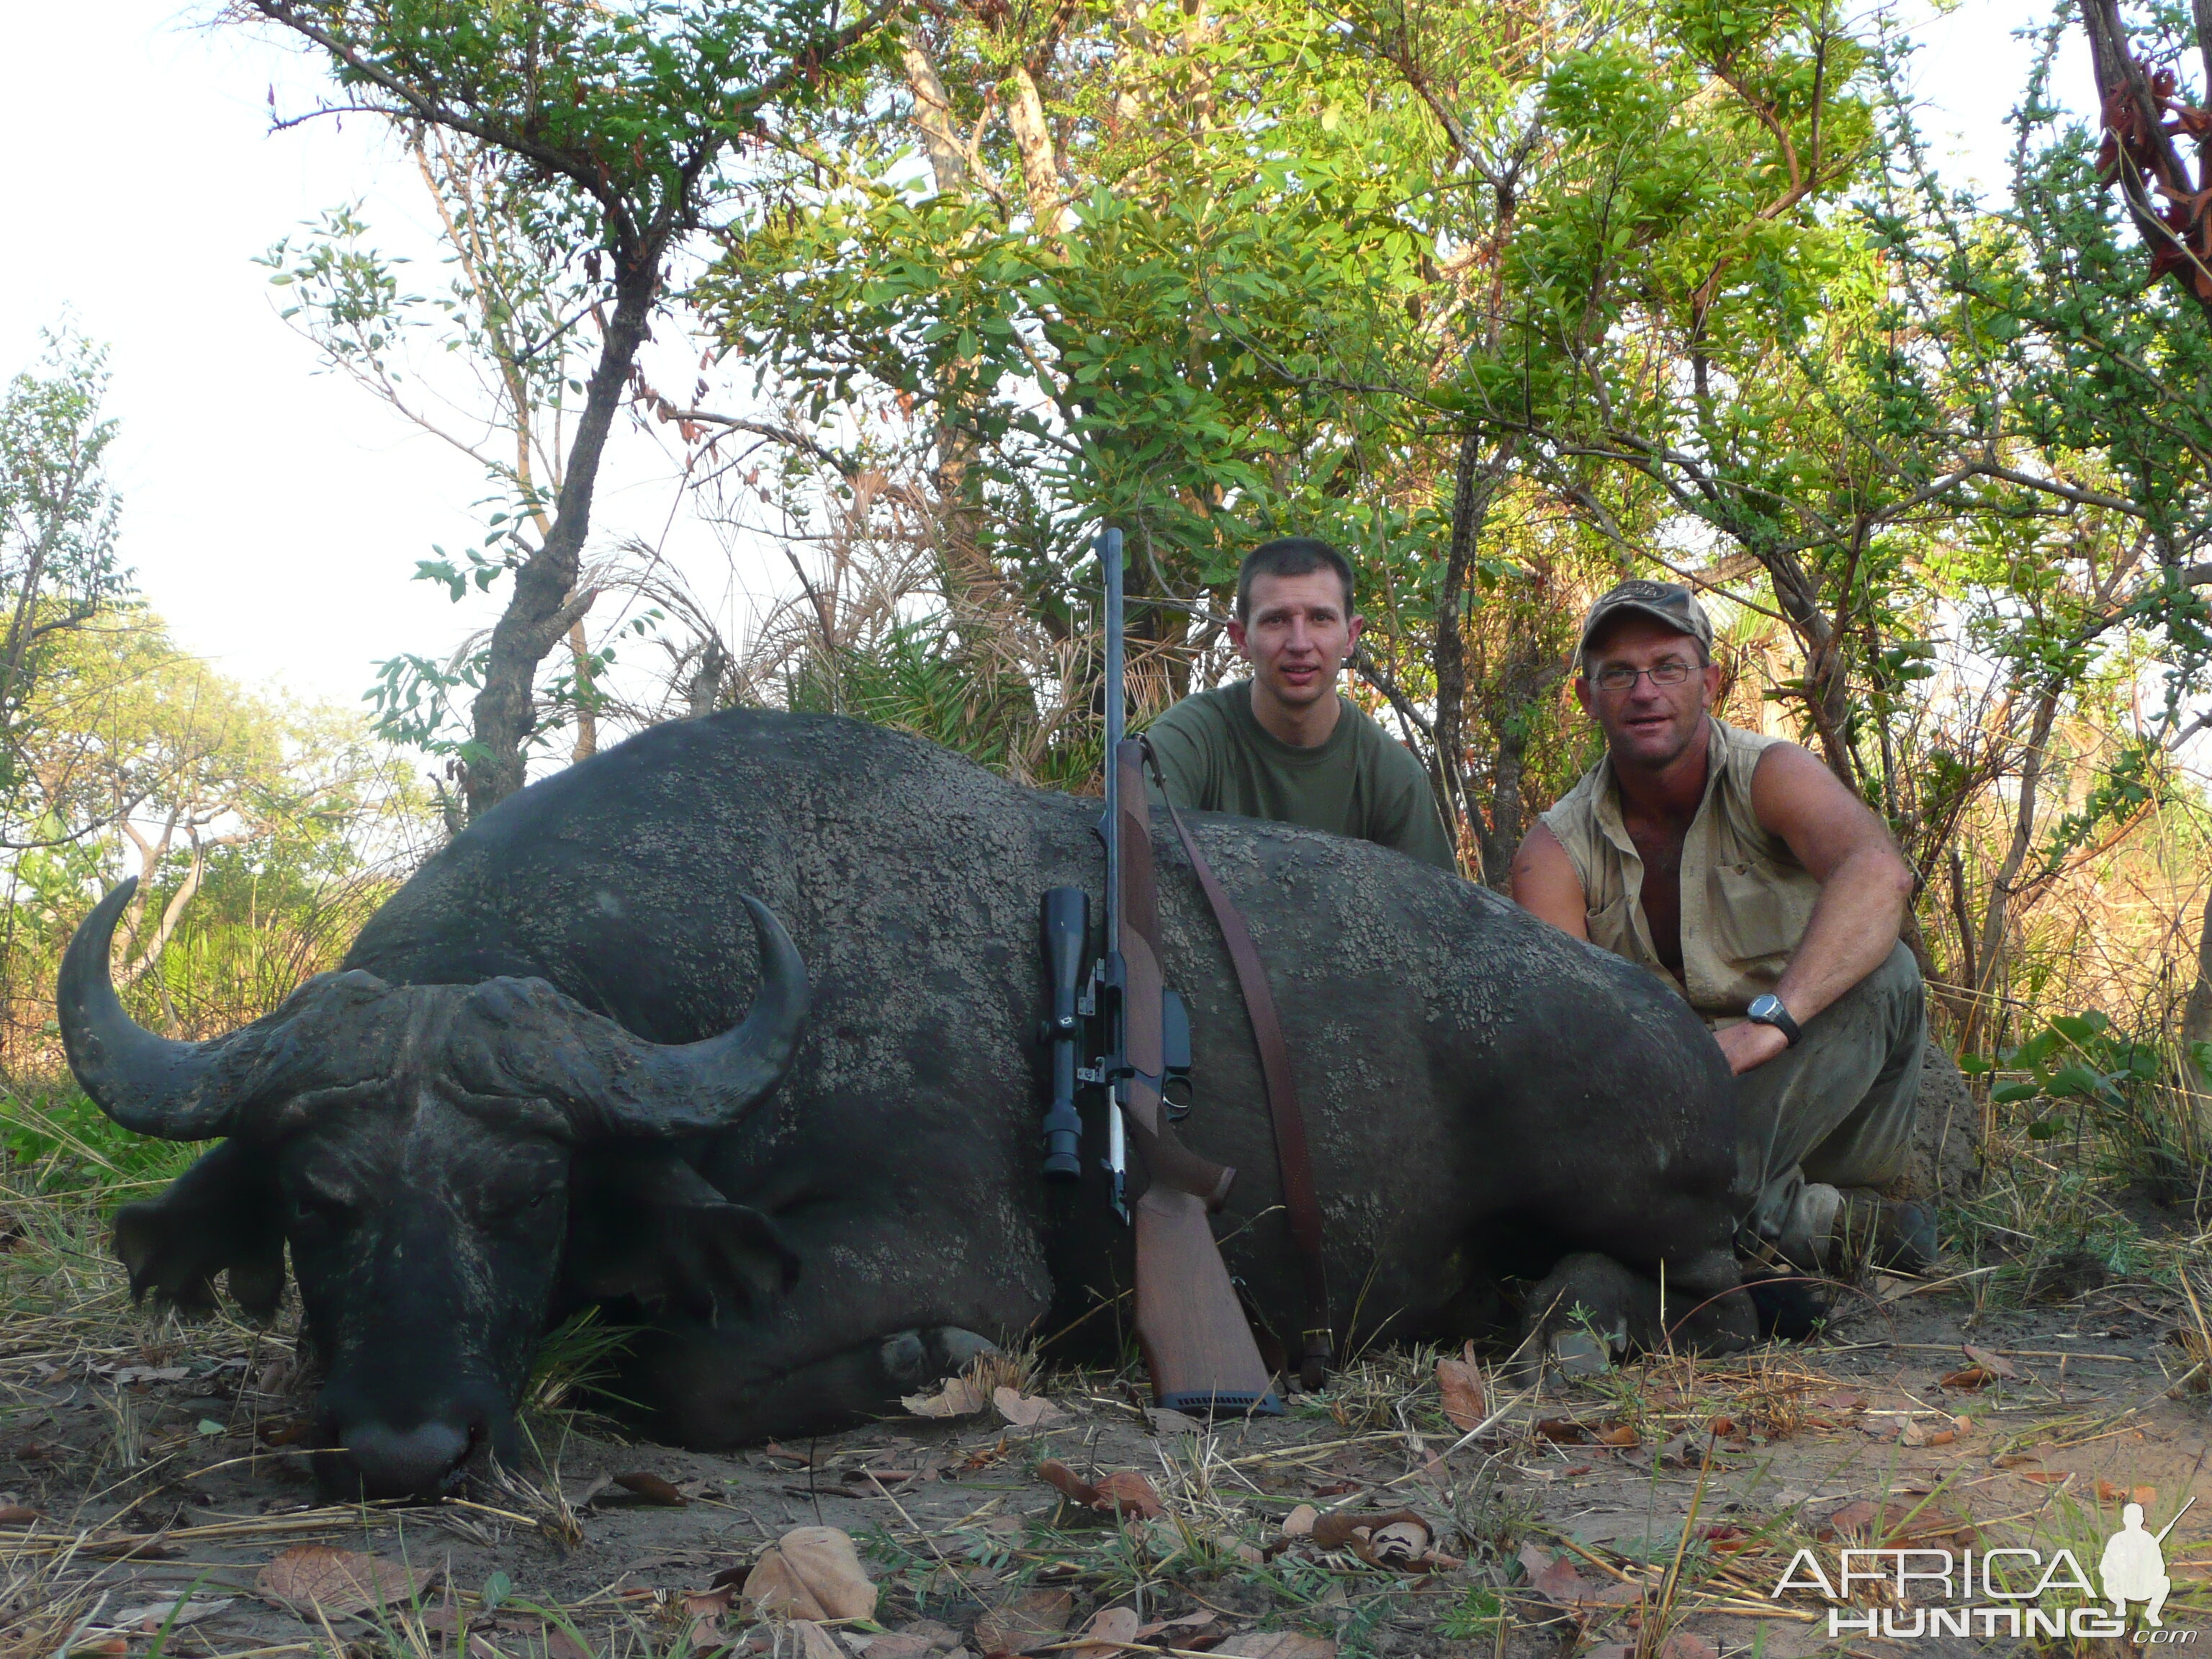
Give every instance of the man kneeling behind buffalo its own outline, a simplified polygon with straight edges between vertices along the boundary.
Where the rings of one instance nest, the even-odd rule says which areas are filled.
[[[1917,1206],[1885,1202],[1875,1189],[1900,1174],[1913,1124],[1925,1034],[1923,981],[1899,934],[1911,876],[1880,820],[1814,757],[1796,744],[1727,726],[1710,713],[1721,677],[1711,659],[1711,623],[1688,587],[1631,580],[1602,596],[1584,620],[1576,695],[1605,733],[1607,754],[1531,831],[1513,863],[1512,896],[1539,916],[1662,975],[1705,1018],[1737,1079],[1740,1201],[1746,1231],[1801,1267],[1826,1267],[1838,1236],[1867,1239],[1887,1265],[1924,1267],[1936,1249],[1931,1220]]]

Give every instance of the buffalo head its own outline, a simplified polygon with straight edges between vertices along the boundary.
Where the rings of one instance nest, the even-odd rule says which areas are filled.
[[[468,985],[395,986],[360,970],[317,976],[260,1022],[201,1043],[167,1040],[137,1025],[118,1004],[108,971],[112,929],[136,884],[125,881],[86,918],[65,953],[57,992],[61,1029],[71,1067],[88,1095],[118,1124],[176,1141],[229,1138],[160,1200],[118,1212],[116,1239],[137,1292],[152,1286],[185,1302],[206,1299],[213,1272],[226,1269],[242,1303],[273,1309],[289,1244],[310,1342],[325,1372],[319,1407],[325,1484],[378,1496],[431,1496],[450,1485],[478,1448],[511,1451],[512,1412],[556,1301],[627,1296],[706,1313],[787,1283],[793,1260],[763,1217],[726,1201],[681,1158],[680,1142],[731,1124],[775,1089],[790,1064],[807,1015],[808,977],[790,939],[767,908],[747,896],[763,958],[761,988],[742,1024],[689,1045],[650,1043],[535,979],[501,978]]]

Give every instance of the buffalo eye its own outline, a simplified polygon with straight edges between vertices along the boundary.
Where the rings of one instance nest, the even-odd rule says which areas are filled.
[[[549,1183],[535,1183],[527,1187],[518,1187],[490,1198],[485,1206],[490,1218],[520,1222],[532,1219],[541,1214],[557,1194],[556,1188]]]
[[[350,1229],[356,1218],[354,1206],[345,1199],[327,1192],[308,1189],[292,1193],[289,1206],[295,1232],[313,1238],[338,1237]]]

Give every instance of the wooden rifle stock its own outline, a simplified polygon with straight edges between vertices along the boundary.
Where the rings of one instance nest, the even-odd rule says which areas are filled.
[[[1117,769],[1116,836],[1121,912],[1115,931],[1123,968],[1121,1015],[1124,1057],[1132,1072],[1121,1085],[1129,1129],[1146,1166],[1149,1184],[1134,1207],[1137,1334],[1157,1399],[1167,1408],[1200,1413],[1281,1410],[1207,1218],[1226,1199],[1236,1171],[1198,1157],[1182,1144],[1163,1111],[1162,975],[1151,822],[1139,741],[1123,740],[1109,760]]]

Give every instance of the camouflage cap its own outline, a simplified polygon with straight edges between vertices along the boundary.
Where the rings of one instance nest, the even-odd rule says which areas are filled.
[[[1642,579],[1632,579],[1620,583],[1600,598],[1587,613],[1581,631],[1577,655],[1586,654],[1592,639],[1605,623],[1626,612],[1646,616],[1697,640],[1710,655],[1713,635],[1711,621],[1689,586]]]

